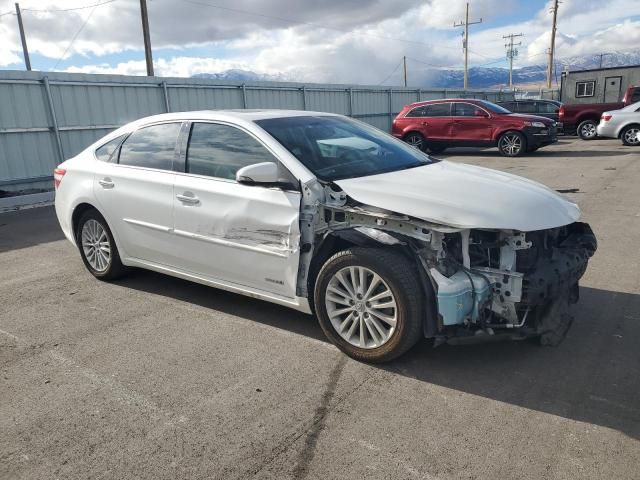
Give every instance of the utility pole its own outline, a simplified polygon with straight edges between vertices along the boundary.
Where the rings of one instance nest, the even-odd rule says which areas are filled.
[[[602,68],[603,64],[603,57],[607,55],[611,55],[608,53],[602,53],[600,54],[599,55],[600,59],[599,64],[599,68]]]
[[[510,40],[504,45],[507,50],[506,55],[510,62],[509,67],[509,88],[513,88],[513,78],[512,74],[513,68],[513,61],[514,57],[518,56],[518,50],[514,47],[523,45],[521,41],[514,45],[514,38],[524,36],[524,34],[514,34],[512,33],[501,38]]]
[[[463,26],[465,28],[463,36],[464,65],[464,89],[467,90],[468,86],[468,51],[469,25],[477,24],[482,23],[482,18],[478,21],[473,22],[469,23],[469,4],[467,1],[466,6],[466,14],[464,22],[454,23],[454,28]]]
[[[150,36],[149,31],[148,16],[147,9],[146,0],[140,0],[141,15],[143,32],[146,66],[148,76],[153,76],[154,74],[152,54]]]
[[[551,33],[551,43],[549,51],[549,58],[547,72],[547,88],[551,90],[552,84],[552,80],[553,74],[555,43],[556,32],[557,18],[559,0],[554,0],[554,6],[550,9],[553,14],[553,21]]]
[[[20,3],[15,3],[15,6],[18,23],[22,46],[25,65],[27,71],[31,71],[31,67],[29,55],[26,40],[19,4]]]
[[[403,60],[404,78],[404,86],[406,89],[407,85],[407,69],[406,56],[403,56]]]

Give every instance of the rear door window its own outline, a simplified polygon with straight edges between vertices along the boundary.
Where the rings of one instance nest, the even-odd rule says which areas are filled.
[[[556,104],[549,102],[537,102],[538,112],[539,113],[545,113],[549,114],[556,113],[558,112],[559,108]]]
[[[171,170],[176,148],[176,143],[181,126],[181,123],[166,123],[141,128],[133,132],[125,141],[120,150],[119,163],[123,165],[151,168],[163,170]]]
[[[475,111],[480,109],[475,105],[467,103],[463,103],[457,102],[453,104],[453,116],[459,116],[472,117],[475,115]]]
[[[438,117],[451,116],[451,103],[440,103],[438,104],[433,104],[425,106],[425,116],[430,117]]]

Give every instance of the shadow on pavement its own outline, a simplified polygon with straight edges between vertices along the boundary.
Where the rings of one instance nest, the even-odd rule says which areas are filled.
[[[576,320],[565,342],[558,347],[540,347],[532,341],[493,343],[463,346],[443,346],[433,349],[425,340],[401,358],[380,368],[415,379],[509,404],[621,431],[633,438],[640,439],[640,384],[637,380],[640,352],[637,343],[640,333],[640,295],[621,293],[582,287],[580,302],[574,309]],[[123,286],[188,302],[323,341],[327,341],[314,317],[265,302],[154,273],[137,270],[119,282]]]
[[[40,207],[4,213],[0,214],[0,253],[29,247],[41,244],[57,241],[63,239],[64,235],[59,226],[54,207]]]

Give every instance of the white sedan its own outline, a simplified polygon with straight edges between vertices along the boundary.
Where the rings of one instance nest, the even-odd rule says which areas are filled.
[[[597,135],[601,137],[620,138],[624,145],[632,146],[636,146],[640,145],[640,102],[637,102],[618,110],[604,112],[597,127]]]
[[[543,344],[558,344],[571,325],[570,305],[578,300],[578,283],[597,244],[589,225],[578,222],[579,207],[545,186],[516,176],[479,167],[438,161],[375,128],[343,116],[305,111],[189,111],[148,117],[123,126],[60,165],[54,172],[57,217],[67,238],[77,246],[87,270],[101,280],[112,280],[133,266],[149,269],[316,314],[326,335],[344,352],[362,361],[383,362],[399,356],[425,336],[439,343],[458,339],[538,337]]]

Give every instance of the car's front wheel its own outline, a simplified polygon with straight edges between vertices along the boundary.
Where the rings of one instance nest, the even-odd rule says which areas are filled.
[[[526,152],[526,139],[522,133],[515,131],[509,131],[501,135],[498,141],[498,149],[503,156],[513,157],[519,156]]]
[[[597,123],[593,120],[590,119],[582,121],[578,126],[577,129],[578,136],[583,140],[591,140],[596,138],[597,134]]]
[[[320,271],[316,283],[314,296],[316,312],[321,326],[327,337],[345,353],[358,360],[377,363],[389,361],[406,352],[420,339],[422,331],[422,291],[415,267],[403,255],[383,249],[357,247],[337,253],[326,262]]]
[[[77,225],[76,232],[76,241],[83,261],[86,267],[92,275],[101,280],[112,280],[117,278],[125,272],[125,268],[122,263],[112,234],[108,226],[106,221],[98,211],[92,209],[85,212],[80,219]]]
[[[631,146],[636,146],[640,145],[640,125],[631,125],[624,128],[621,133],[621,138],[624,145]]]

